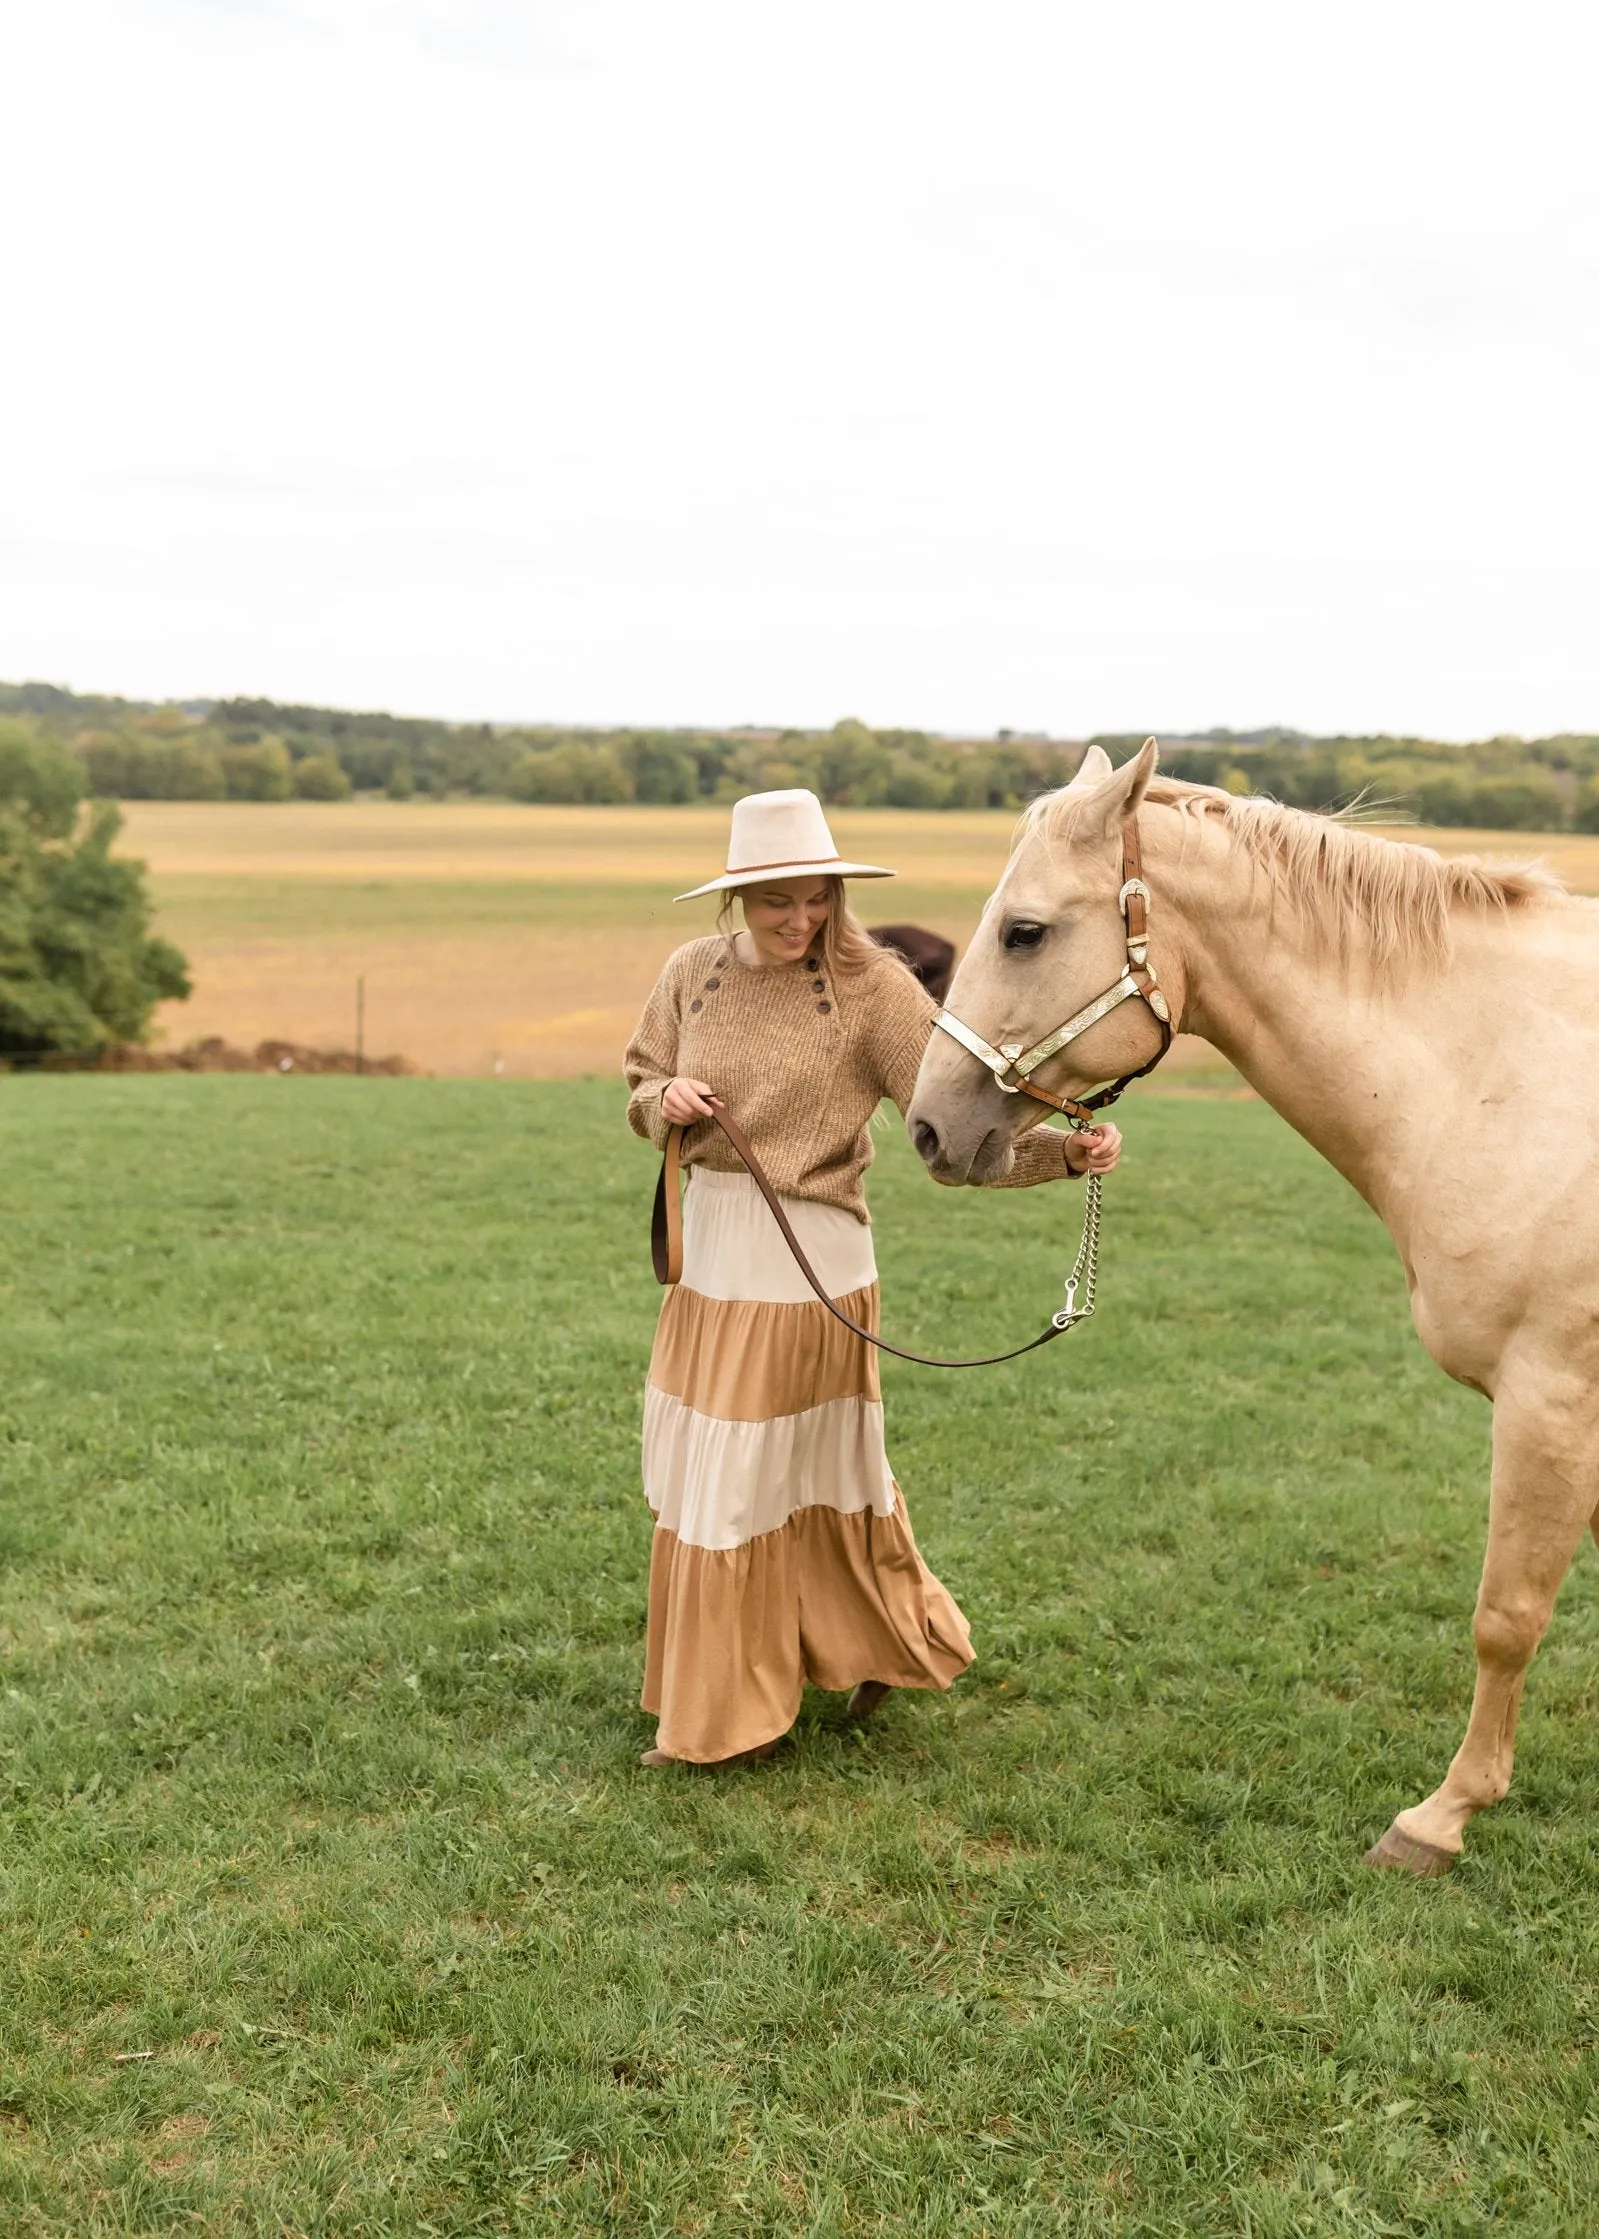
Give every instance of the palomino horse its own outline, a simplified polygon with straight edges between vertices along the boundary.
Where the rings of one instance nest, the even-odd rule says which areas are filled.
[[[1471,1816],[1507,1793],[1523,1680],[1584,1529],[1599,1531],[1599,906],[1568,895],[1542,870],[1453,862],[1332,819],[1158,777],[1155,741],[1118,771],[1093,748],[1069,787],[1035,802],[950,992],[947,1033],[933,1033],[907,1117],[911,1138],[937,1179],[983,1184],[1007,1169],[1015,1136],[1043,1115],[1030,1081],[1037,1065],[1060,1097],[1148,1063],[1166,1037],[1159,1013],[1209,1041],[1357,1189],[1388,1227],[1404,1264],[1417,1333],[1441,1368],[1494,1402],[1489,1544],[1475,1616],[1477,1683],[1467,1731],[1439,1789],[1400,1814],[1367,1859],[1425,1875],[1458,1859]],[[1149,940],[1123,859],[1142,845]]]

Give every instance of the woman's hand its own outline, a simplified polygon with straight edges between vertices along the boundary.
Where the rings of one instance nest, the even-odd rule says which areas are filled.
[[[1104,1122],[1072,1133],[1067,1138],[1065,1157],[1068,1171],[1079,1175],[1087,1173],[1106,1174],[1116,1166],[1121,1155],[1122,1137],[1115,1123]]]
[[[686,1126],[697,1120],[711,1117],[713,1110],[720,1102],[714,1095],[708,1083],[691,1077],[681,1076],[672,1078],[662,1093],[661,1106],[664,1117],[672,1124]]]

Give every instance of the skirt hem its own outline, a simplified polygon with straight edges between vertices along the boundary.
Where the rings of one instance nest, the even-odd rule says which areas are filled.
[[[662,1721],[657,1744],[668,1756],[713,1763],[778,1737],[795,1723],[806,1684],[843,1693],[868,1678],[907,1691],[946,1691],[973,1660],[968,1630],[955,1602],[921,1559],[898,1487],[892,1515],[808,1505],[780,1526],[734,1550],[707,1550],[680,1540],[668,1526],[657,1526],[652,1550],[649,1619],[641,1707]]]

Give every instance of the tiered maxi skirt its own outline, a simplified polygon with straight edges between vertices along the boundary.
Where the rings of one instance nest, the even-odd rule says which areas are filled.
[[[752,1180],[696,1167],[685,1192],[683,1278],[665,1298],[653,1349],[645,1405],[643,1452],[646,1497],[655,1516],[643,1708],[659,1717],[657,1746],[671,1758],[712,1763],[779,1737],[794,1723],[805,1683],[841,1690],[871,1678],[899,1688],[947,1688],[972,1659],[968,1628],[955,1602],[922,1561],[886,1455],[876,1352],[832,1318],[809,1290]],[[878,1285],[870,1228],[840,1208],[784,1196],[784,1209],[828,1293],[863,1327],[877,1327]]]

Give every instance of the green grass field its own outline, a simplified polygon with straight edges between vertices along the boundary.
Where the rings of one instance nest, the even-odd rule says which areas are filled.
[[[787,2236],[1590,2235],[1599,2221],[1599,1565],[1585,1546],[1530,1684],[1517,1785],[1446,1884],[1364,1874],[1361,1848],[1441,1774],[1464,1715],[1489,1416],[1420,1354],[1387,1238],[1342,1185],[1258,1103],[1130,1099],[1128,1163],[1108,1187],[1102,1315],[1089,1330],[1014,1368],[945,1379],[889,1364],[890,1443],[926,1551],[972,1617],[981,1661],[948,1697],[899,1698],[864,1736],[817,1698],[775,1764],[728,1776],[635,1769],[648,1524],[636,1483],[636,1411],[655,1303],[641,1234],[653,1171],[607,1084],[20,1077],[0,1086],[0,1477],[4,1538],[4,2009],[0,2019],[0,2232]],[[873,1179],[890,1334],[953,1348],[1022,1337],[1052,1308],[1075,1240],[1075,1193],[935,1194],[891,1132]]]

